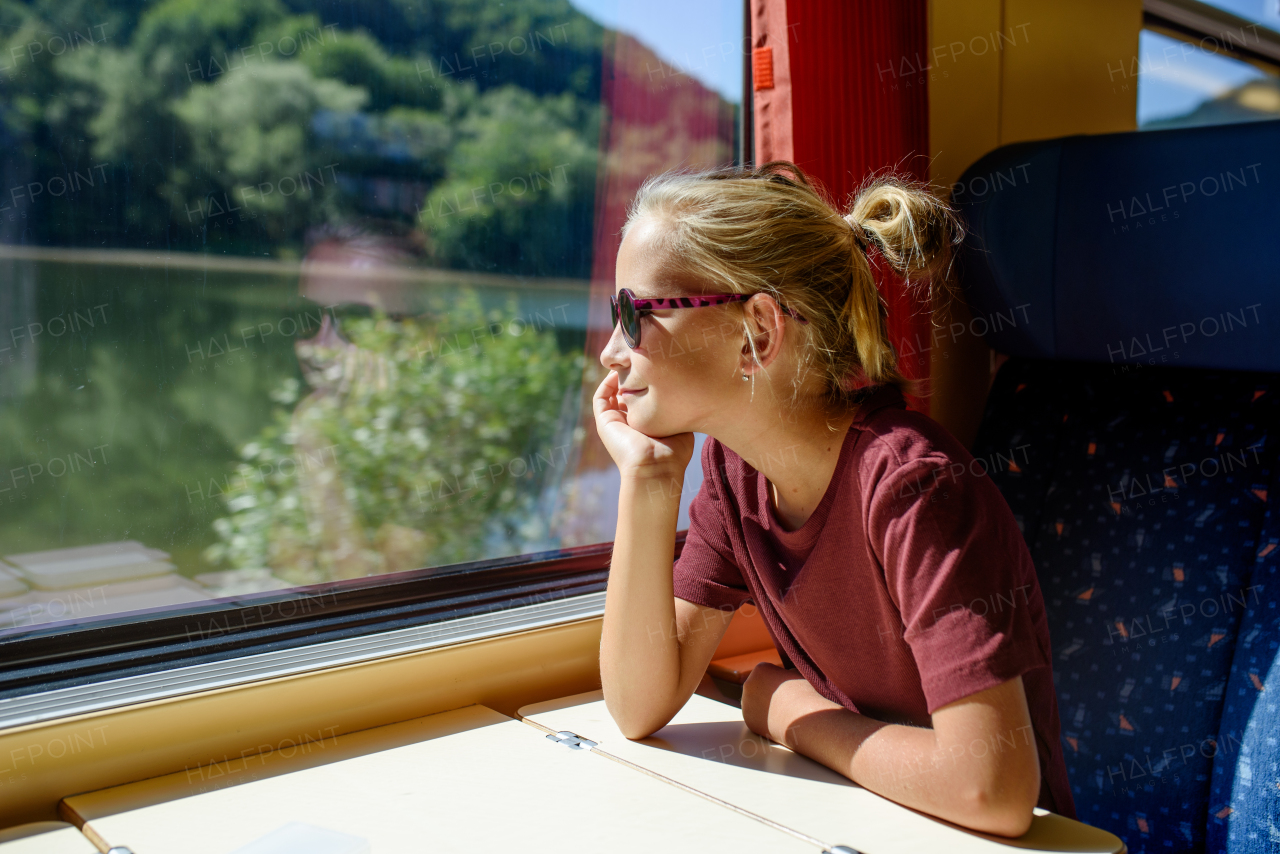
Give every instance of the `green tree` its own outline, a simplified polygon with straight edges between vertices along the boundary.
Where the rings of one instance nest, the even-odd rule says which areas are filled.
[[[477,559],[520,551],[531,541],[541,545],[548,533],[533,513],[540,491],[566,465],[574,421],[563,418],[566,399],[576,401],[583,356],[559,351],[553,331],[514,321],[516,306],[484,312],[474,292],[464,292],[450,304],[438,299],[432,313],[416,320],[394,320],[381,316],[347,322],[344,330],[355,346],[327,354],[326,376],[340,378],[337,384],[300,400],[297,382],[287,380],[273,397],[283,404],[271,425],[240,450],[242,459],[224,499],[229,515],[213,523],[220,541],[205,552],[208,560],[236,568],[270,567],[275,575],[298,584]]]
[[[262,226],[269,237],[279,240],[295,234],[335,199],[336,167],[310,131],[311,118],[320,110],[350,112],[358,109],[367,101],[367,91],[332,80],[318,79],[300,62],[266,62],[258,66],[246,66],[230,72],[211,85],[196,86],[173,108],[193,139],[194,160],[204,166],[198,173],[175,167],[172,178],[175,213],[197,210],[206,215],[242,205],[252,216],[263,216]],[[216,182],[211,188],[205,178]]]
[[[299,52],[298,58],[318,77],[334,79],[366,89],[370,94],[370,109],[379,112],[398,106],[436,110],[441,104],[441,89],[424,85],[414,61],[408,58],[389,56],[372,36],[362,30],[350,33],[340,32],[326,33],[318,49]]]
[[[596,141],[579,130],[599,116],[570,94],[540,97],[510,85],[483,93],[458,125],[458,138],[449,155],[446,178],[429,193],[419,214],[418,225],[433,238],[438,260],[448,266],[537,275],[588,276],[597,153]]]

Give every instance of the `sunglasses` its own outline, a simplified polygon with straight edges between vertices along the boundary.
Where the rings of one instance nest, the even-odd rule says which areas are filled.
[[[755,294],[712,295],[640,299],[628,288],[622,288],[617,296],[610,296],[612,326],[616,327],[621,323],[624,340],[631,349],[639,348],[641,332],[640,318],[657,310],[714,306],[749,300]],[[780,306],[782,312],[802,323],[808,323],[806,319],[788,308]]]

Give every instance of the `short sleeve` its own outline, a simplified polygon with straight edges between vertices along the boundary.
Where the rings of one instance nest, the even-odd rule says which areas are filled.
[[[675,596],[700,605],[734,611],[752,597],[733,558],[733,549],[724,526],[724,517],[718,471],[711,462],[713,440],[709,438],[704,444],[702,459],[704,471],[702,486],[690,505],[690,525],[681,553],[674,566],[673,587]]]
[[[941,706],[1004,682],[1037,667],[1050,665],[1047,620],[1032,560],[1009,507],[992,481],[985,474],[974,474],[959,461],[933,457],[909,461],[876,485],[869,512],[869,537],[884,570],[888,592],[900,611],[906,640],[917,665],[930,715]]]

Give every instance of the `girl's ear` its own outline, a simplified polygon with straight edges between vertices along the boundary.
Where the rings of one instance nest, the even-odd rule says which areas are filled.
[[[754,298],[744,303],[744,341],[742,352],[744,356],[749,356],[752,361],[766,366],[777,354],[781,346],[783,326],[785,319],[777,302],[768,295],[756,295],[761,298]]]

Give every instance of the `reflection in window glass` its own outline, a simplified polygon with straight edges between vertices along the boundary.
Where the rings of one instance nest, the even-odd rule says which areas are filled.
[[[1174,39],[1144,29],[1140,36],[1140,51],[1136,68],[1139,129],[1151,129],[1216,124],[1280,118],[1280,80],[1245,62],[1223,55],[1217,41],[1210,40],[1199,44]]]
[[[743,55],[741,2],[705,3],[697,27],[654,26],[622,2],[446,0],[429,15],[417,3],[350,4],[333,0],[164,0],[159,3],[40,1],[0,6],[0,611],[0,635],[73,620],[611,540],[617,493],[595,435],[588,399],[602,375],[598,342],[606,334],[618,226],[640,180],[667,167],[720,165],[736,160]],[[690,471],[682,521],[700,476]]]

